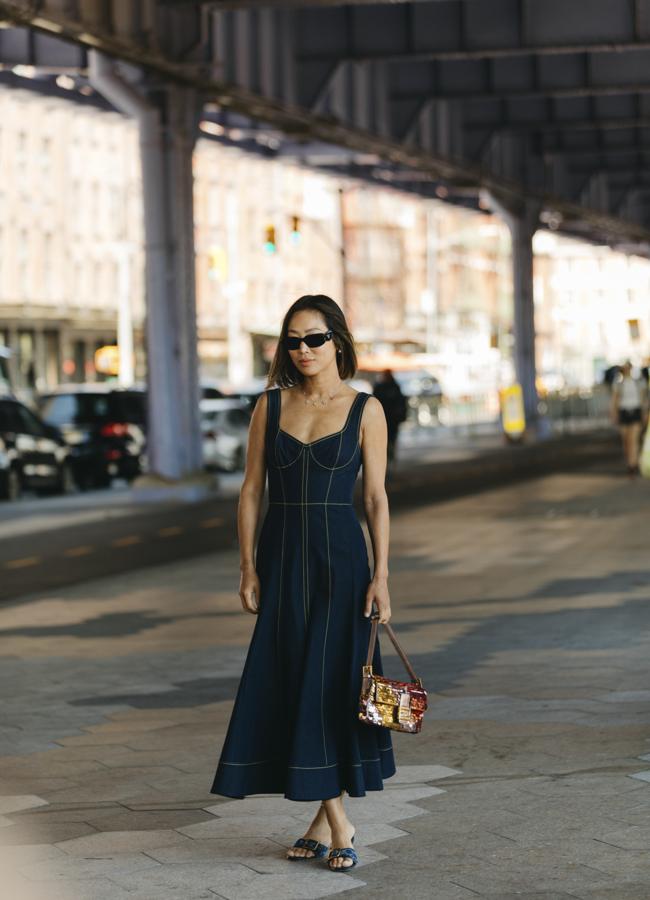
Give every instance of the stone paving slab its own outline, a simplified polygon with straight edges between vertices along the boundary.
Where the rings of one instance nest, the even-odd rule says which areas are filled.
[[[234,802],[208,793],[252,626],[252,619],[236,612],[237,560],[235,551],[96,581],[33,598],[0,612],[0,676],[4,689],[0,702],[0,838],[9,900],[246,900],[324,897],[346,892],[373,900],[395,900],[396,890],[410,900],[514,900],[650,900],[650,775],[650,594],[650,484],[630,484],[608,468],[547,478],[392,515],[391,588],[397,630],[432,696],[423,734],[394,737],[399,770],[382,791],[347,802],[357,828],[361,865],[346,873],[330,873],[322,861],[295,865],[284,860],[285,849],[304,831],[315,805],[262,796]],[[387,669],[401,670],[391,646],[383,646]]]

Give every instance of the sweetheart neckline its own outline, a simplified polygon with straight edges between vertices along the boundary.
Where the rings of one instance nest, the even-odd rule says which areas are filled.
[[[349,410],[343,427],[337,431],[311,441],[305,442],[296,437],[285,430],[279,425],[279,421],[281,416],[281,398],[278,396],[278,404],[279,408],[278,412],[278,431],[305,447],[311,446],[329,438],[337,436],[346,430],[349,424],[352,412],[359,396],[361,395],[362,391],[357,391]]]
[[[305,442],[299,439],[293,435],[281,428],[278,429],[279,432],[285,435],[303,446],[310,446],[323,440],[333,437],[337,436],[343,432],[347,426],[347,422],[343,428],[336,432],[331,433],[313,441]]]

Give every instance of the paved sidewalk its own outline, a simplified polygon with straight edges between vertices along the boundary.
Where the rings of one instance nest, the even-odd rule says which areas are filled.
[[[2,891],[13,900],[172,900],[327,897],[347,890],[362,898],[425,900],[568,900],[649,900],[650,880],[650,483],[623,480],[614,465],[579,473],[559,474],[442,503],[395,510],[392,521],[391,587],[399,633],[433,697],[422,736],[395,736],[399,775],[387,782],[385,791],[351,803],[363,865],[343,875],[331,873],[320,863],[290,864],[283,860],[283,847],[301,832],[313,806],[269,796],[234,802],[208,794],[253,620],[237,610],[237,554],[232,550],[21,599],[0,609],[0,833],[6,870]],[[383,644],[391,670],[400,672],[388,641]]]

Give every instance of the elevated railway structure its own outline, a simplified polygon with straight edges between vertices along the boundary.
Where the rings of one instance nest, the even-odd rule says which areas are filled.
[[[43,90],[56,91],[55,77],[63,72],[88,81],[106,103],[138,120],[141,138],[147,251],[147,330],[151,416],[151,465],[159,474],[178,479],[200,467],[197,391],[192,226],[192,152],[200,119],[212,121],[224,141],[235,127],[239,145],[273,157],[282,156],[472,207],[495,210],[505,217],[512,235],[516,367],[530,420],[536,415],[532,236],[541,227],[650,256],[650,0],[433,0],[341,3],[319,0],[0,0],[0,80],[12,82],[27,65]]]

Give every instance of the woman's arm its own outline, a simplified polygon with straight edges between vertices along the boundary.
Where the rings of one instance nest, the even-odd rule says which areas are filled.
[[[265,440],[268,400],[265,392],[258,400],[254,408],[250,424],[244,478],[239,496],[237,523],[240,552],[240,587],[239,594],[244,610],[254,614],[259,613],[260,597],[260,584],[255,568],[255,535],[264,493],[266,474],[265,449]]]
[[[364,614],[367,618],[371,613],[373,602],[377,605],[381,623],[389,622],[391,616],[390,599],[388,589],[389,508],[385,485],[385,479],[387,459],[387,428],[385,415],[382,406],[375,397],[368,397],[362,417],[361,432],[361,444],[363,464],[363,502],[373,549],[374,567],[373,577],[367,590]]]

